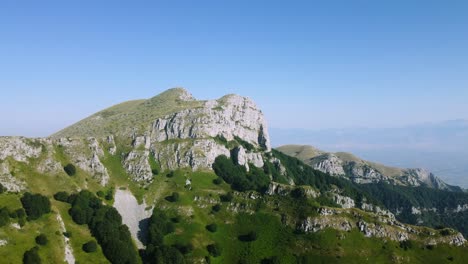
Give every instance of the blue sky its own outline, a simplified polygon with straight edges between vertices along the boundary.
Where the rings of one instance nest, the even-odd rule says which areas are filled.
[[[151,97],[170,87],[183,86],[200,99],[217,98],[229,92],[251,97],[263,108],[271,127],[313,129],[351,127],[384,127],[468,117],[468,1],[462,1],[232,1],[46,1],[2,0],[0,6],[0,135],[46,136],[101,109],[125,100]]]

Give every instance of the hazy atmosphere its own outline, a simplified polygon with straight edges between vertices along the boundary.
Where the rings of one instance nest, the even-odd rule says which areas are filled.
[[[216,98],[228,93],[235,93],[251,97],[261,106],[271,127],[315,129],[361,127],[389,127],[468,118],[468,79],[466,74],[468,67],[467,2],[452,1],[450,7],[437,1],[394,1],[378,4],[372,1],[292,1],[286,6],[279,1],[236,1],[229,4],[213,1],[150,1],[137,6],[133,3],[115,5],[115,1],[81,1],[74,3],[59,1],[32,1],[19,7],[15,1],[1,1],[0,6],[0,85],[2,93],[0,108],[0,135],[46,136],[101,109],[126,100],[151,97],[171,87],[183,86],[200,99]]]

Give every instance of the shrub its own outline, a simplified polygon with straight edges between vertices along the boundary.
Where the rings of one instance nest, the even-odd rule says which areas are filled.
[[[406,252],[408,249],[412,249],[413,247],[413,245],[411,241],[409,240],[403,240],[405,241],[401,241],[400,244],[400,248],[404,249]]]
[[[17,218],[18,216],[16,211],[10,211],[9,213],[9,217],[12,218]]]
[[[295,188],[292,192],[291,190],[291,195],[292,197],[297,199],[306,198],[306,194],[304,189],[299,187],[297,188]]]
[[[92,240],[88,242],[84,244],[83,243],[82,249],[87,253],[91,253],[96,251],[97,249],[97,243],[93,240]]]
[[[219,185],[222,184],[222,178],[219,177],[215,179],[214,178],[213,182],[215,185]]]
[[[20,209],[15,210],[16,214],[19,219],[24,218],[26,215],[26,213],[24,209],[22,208],[18,208]]]
[[[6,207],[2,207],[4,208],[0,208],[0,227],[4,226],[9,223],[9,218],[10,218],[8,210]]]
[[[190,243],[186,244],[175,244],[173,247],[177,249],[180,252],[185,255],[188,254],[193,251],[194,248],[192,244]]]
[[[211,256],[216,257],[221,256],[222,252],[221,247],[217,244],[211,244],[207,246],[207,250]]]
[[[50,212],[51,211],[51,207],[50,202],[48,198],[42,195],[38,194],[32,194],[28,192],[26,192],[21,199],[20,199],[24,209],[28,217],[28,220],[35,220],[42,216],[42,215]]]
[[[227,192],[229,193],[220,196],[221,201],[224,202],[231,202],[233,199],[233,193],[231,192]]]
[[[113,193],[114,192],[110,191],[105,195],[105,200],[109,201],[113,199]]]
[[[173,223],[180,223],[182,219],[180,216],[174,216],[176,217],[172,217],[171,220]]]
[[[281,263],[278,257],[274,256],[275,257],[266,258],[261,261],[261,264],[279,264]]]
[[[170,202],[175,202],[179,201],[180,197],[179,193],[175,192],[173,192],[171,196],[166,197],[165,199]]]
[[[69,194],[67,192],[63,191],[59,192],[58,192],[53,196],[55,200],[63,202],[67,202],[69,197]]]
[[[174,171],[170,171],[166,176],[168,178],[172,178],[174,175]]]
[[[7,190],[0,182],[0,194],[1,194],[7,191]]]
[[[221,209],[221,205],[219,204],[217,204],[213,206],[212,209],[213,212],[219,212]]]
[[[100,190],[98,191],[97,191],[96,195],[101,198],[104,198],[106,194],[101,190]]]
[[[45,236],[47,235],[41,234],[39,235],[35,238],[36,243],[39,245],[47,245],[48,241],[47,237]]]
[[[211,232],[213,233],[217,231],[217,225],[214,223],[211,224],[206,226],[206,229]]]
[[[71,238],[72,236],[72,232],[70,231],[65,231],[67,232],[63,232],[63,235],[68,238]]]
[[[64,171],[68,174],[66,175],[73,176],[76,174],[76,167],[72,164],[68,163],[70,164],[68,164],[64,167]]]
[[[246,234],[247,235],[242,235],[238,237],[240,241],[245,242],[251,242],[257,240],[257,233],[254,231],[252,231]]]
[[[23,264],[38,264],[42,263],[41,259],[38,253],[38,247],[35,247],[25,252],[23,256]]]
[[[440,233],[442,236],[446,236],[450,235],[450,230],[448,229],[444,229],[440,231]]]

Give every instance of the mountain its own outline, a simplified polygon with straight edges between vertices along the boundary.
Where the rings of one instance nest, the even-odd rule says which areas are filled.
[[[334,176],[344,177],[356,183],[377,183],[382,182],[405,186],[424,186],[441,190],[458,191],[462,191],[461,187],[449,185],[433,174],[421,168],[411,169],[404,169],[386,166],[381,164],[364,160],[357,157],[350,153],[341,152],[331,153],[319,150],[311,146],[303,145],[286,145],[276,148],[280,151],[286,154],[297,158],[316,169]]]
[[[271,128],[270,135],[275,146],[290,144],[311,145],[334,152],[343,151],[350,152],[366,159],[389,165],[393,167],[414,168],[424,168],[432,172],[449,184],[468,188],[468,143],[466,139],[468,135],[468,121],[463,119],[452,120],[430,123],[416,124],[407,126],[380,128],[367,128],[363,127],[335,129],[299,129],[285,128],[281,129]]]
[[[358,263],[367,262],[390,263],[412,263],[417,262],[440,263],[448,261],[462,263],[466,255],[467,244],[464,235],[468,235],[468,194],[429,187],[396,185],[385,182],[359,184],[314,168],[271,147],[268,127],[262,112],[251,99],[236,95],[228,95],[216,100],[197,100],[184,89],[175,88],[149,99],[125,102],[97,113],[47,138],[0,137],[0,254],[4,263],[37,263],[39,258],[44,263],[238,263]],[[325,154],[309,147],[298,154],[299,158]]]

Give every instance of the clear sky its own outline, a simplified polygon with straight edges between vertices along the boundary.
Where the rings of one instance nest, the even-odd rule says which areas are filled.
[[[200,99],[216,98],[230,92],[252,97],[262,107],[271,126],[279,128],[381,127],[468,117],[468,1],[361,1],[357,0],[297,1],[203,1],[122,1],[116,0],[42,1],[2,0],[0,6],[0,135],[46,136],[101,109],[125,100],[151,97],[170,87],[183,86]]]

